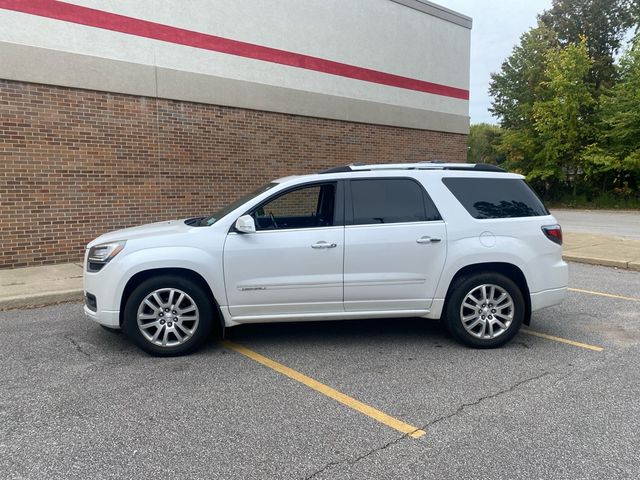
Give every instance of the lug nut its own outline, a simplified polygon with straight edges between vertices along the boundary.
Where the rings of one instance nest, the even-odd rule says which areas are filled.
[[[496,310],[494,309],[492,309],[492,313],[496,313]]]
[[[167,323],[168,327],[172,327],[172,322],[169,322]]]
[[[176,311],[172,311],[172,314],[175,315],[176,315]]]
[[[489,315],[488,318],[491,319],[494,317],[491,315]]]
[[[165,312],[169,312],[169,309],[167,308],[166,307]]]
[[[485,316],[483,315],[480,317],[483,319],[485,319]]]
[[[160,320],[160,324],[162,325],[166,322],[164,320]]]

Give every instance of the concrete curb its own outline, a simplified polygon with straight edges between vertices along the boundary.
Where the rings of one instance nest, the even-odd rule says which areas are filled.
[[[638,270],[640,266],[637,262],[629,262],[607,259],[576,255],[578,254],[564,254],[562,258],[566,261],[602,266],[618,268],[623,269],[627,269]],[[629,266],[635,264],[636,268]]]
[[[79,302],[83,300],[83,289],[73,289],[69,290],[50,292],[44,292],[40,293],[0,298],[0,311],[21,308],[32,308],[67,302]]]
[[[611,267],[636,271],[640,271],[640,240],[597,234],[571,232],[567,231],[565,235],[563,258],[568,261]]]

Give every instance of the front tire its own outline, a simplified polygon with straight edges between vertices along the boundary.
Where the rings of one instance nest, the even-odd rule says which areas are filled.
[[[202,287],[188,278],[172,275],[161,275],[144,281],[133,290],[125,305],[123,328],[125,332],[141,349],[155,356],[176,356],[188,354],[198,349],[211,334],[214,312],[211,300]]]
[[[118,334],[122,333],[122,330],[119,328],[110,327],[105,325],[100,324],[100,327],[104,330],[110,333],[114,334]]]
[[[459,278],[452,287],[451,294],[447,301],[446,314],[446,325],[451,334],[458,340],[468,346],[476,348],[494,348],[502,346],[511,340],[518,332],[523,322],[525,315],[525,304],[523,295],[520,289],[510,278],[498,273],[487,272]]]

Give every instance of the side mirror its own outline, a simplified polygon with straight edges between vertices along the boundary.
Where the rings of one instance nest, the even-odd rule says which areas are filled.
[[[238,232],[243,233],[256,233],[255,221],[251,215],[243,215],[237,219],[235,224],[235,228]]]

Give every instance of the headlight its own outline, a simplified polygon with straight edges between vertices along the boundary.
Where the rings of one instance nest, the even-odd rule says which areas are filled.
[[[88,255],[87,270],[91,272],[96,272],[100,270],[119,253],[124,247],[127,241],[121,241],[117,242],[113,242],[97,245],[90,248]]]

